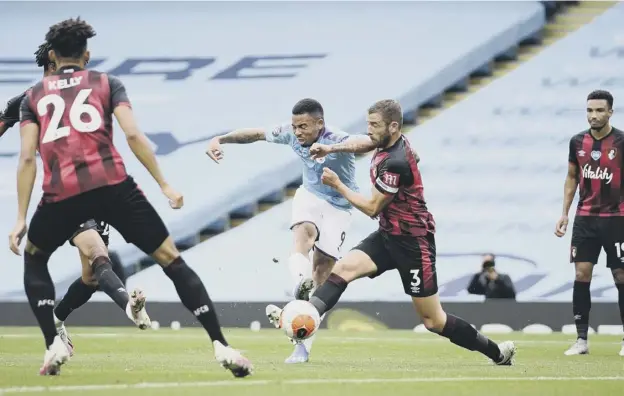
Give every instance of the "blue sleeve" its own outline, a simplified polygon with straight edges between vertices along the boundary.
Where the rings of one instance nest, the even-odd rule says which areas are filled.
[[[294,135],[291,124],[282,124],[271,128],[267,128],[266,137],[266,141],[270,143],[289,145],[292,145]]]

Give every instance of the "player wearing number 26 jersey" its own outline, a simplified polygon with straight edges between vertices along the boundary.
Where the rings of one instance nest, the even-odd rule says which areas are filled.
[[[74,346],[65,327],[64,322],[72,311],[76,310],[86,303],[98,288],[94,281],[89,259],[84,252],[94,251],[94,246],[98,246],[102,252],[106,252],[109,241],[109,225],[101,221],[91,219],[81,224],[69,240],[70,244],[78,247],[80,259],[82,266],[82,275],[71,284],[66,294],[54,309],[54,316],[57,332],[72,354]],[[26,95],[26,91],[9,100],[4,111],[0,112],[0,136],[15,124],[19,122],[21,103]],[[56,71],[56,65],[49,58],[50,45],[44,42],[35,53],[36,64],[43,69],[43,76],[47,77]],[[125,279],[120,262],[113,261],[113,270],[121,279]]]
[[[124,86],[118,78],[102,73],[69,66],[61,68],[54,74],[44,79],[28,91],[21,107],[21,124],[37,121],[34,109],[42,117],[40,126],[39,151],[44,165],[43,198],[44,202],[54,202],[101,187],[120,183],[128,177],[123,161],[113,144],[112,121],[112,109],[121,106],[130,106]],[[71,133],[72,128],[77,133]]]
[[[113,145],[112,128],[113,114],[119,123],[133,152],[157,182],[173,209],[183,207],[183,197],[168,184],[162,174],[148,140],[137,127],[123,84],[118,80],[105,74],[84,69],[90,55],[87,49],[87,40],[95,35],[93,28],[81,19],[69,19],[52,26],[45,38],[51,46],[50,58],[58,67],[57,72],[45,78],[29,90],[21,106],[21,148],[18,172],[18,220],[10,236],[11,249],[19,254],[19,243],[26,231],[25,220],[36,171],[35,152],[39,148],[44,166],[43,197],[31,220],[25,256],[25,290],[46,341],[47,349],[40,374],[56,373],[69,356],[55,329],[53,320],[54,288],[47,267],[49,256],[72,235],[76,228],[91,218],[96,218],[109,224],[120,232],[126,241],[134,244],[162,266],[166,275],[172,280],[182,302],[205,328],[212,340],[217,361],[237,377],[248,376],[252,370],[251,363],[238,352],[230,347],[222,334],[213,304],[201,280],[180,255],[161,218],[134,181],[127,173],[121,157]],[[93,272],[100,288],[142,329],[149,328],[150,320],[145,311],[145,299],[139,290],[129,296],[120,280],[113,272],[108,255],[100,255],[92,259]]]

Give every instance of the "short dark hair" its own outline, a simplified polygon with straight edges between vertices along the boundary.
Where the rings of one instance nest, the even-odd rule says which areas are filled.
[[[34,53],[36,62],[38,67],[43,67],[45,72],[47,71],[51,62],[49,58],[49,52],[51,48],[49,43],[45,42],[39,46],[37,51]]]
[[[75,59],[80,58],[86,49],[87,45],[87,40],[95,36],[96,34],[93,28],[86,22],[79,17],[75,19],[68,19],[51,26],[45,37],[46,40],[59,57]]]
[[[378,101],[368,108],[368,114],[379,113],[382,117],[384,123],[388,125],[393,122],[397,122],[399,125],[399,129],[401,129],[403,124],[403,115],[401,106],[398,101],[391,99],[387,99]]]
[[[603,90],[594,90],[587,96],[587,100],[606,100],[610,109],[614,108],[613,107],[614,99],[611,93],[607,91]]]
[[[321,104],[317,100],[309,98],[299,100],[293,107],[292,112],[293,115],[298,115],[309,114],[315,118],[324,118],[324,110]]]

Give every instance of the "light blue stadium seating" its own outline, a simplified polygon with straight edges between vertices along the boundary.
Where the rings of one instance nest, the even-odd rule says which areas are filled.
[[[544,9],[538,2],[483,3],[426,3],[416,2],[372,3],[363,9],[354,3],[320,3],[311,8],[302,3],[247,3],[245,8],[229,3],[187,3],[182,7],[158,2],[149,6],[128,2],[110,7],[101,3],[84,3],[80,15],[94,25],[99,35],[91,41],[92,67],[118,75],[125,83],[139,121],[154,143],[162,166],[171,184],[185,194],[185,208],[172,212],[157,187],[126,147],[121,131],[116,131],[116,140],[129,169],[163,217],[177,241],[189,237],[233,211],[278,191],[299,176],[298,159],[285,147],[272,146],[265,143],[227,148],[225,161],[217,166],[203,154],[207,138],[238,127],[271,125],[289,119],[291,107],[301,97],[315,97],[325,105],[327,121],[357,134],[364,131],[365,109],[376,100],[389,97],[400,99],[409,115],[422,104],[436,102],[444,90],[464,88],[467,76],[477,72],[488,73],[487,66],[494,57],[513,57],[519,41],[538,38],[545,22]],[[0,41],[0,98],[9,98],[30,85],[39,76],[31,57],[49,25],[67,16],[65,10],[46,5],[36,10],[24,3],[7,3],[7,10],[12,16],[3,27],[16,34],[16,39]],[[9,131],[0,145],[0,228],[8,234],[13,224],[16,205],[14,179],[19,139],[17,131]],[[66,245],[53,256],[50,266],[60,293],[79,272],[76,250]],[[0,296],[22,299],[21,260],[6,250],[0,252],[0,260],[8,270],[0,281]],[[113,232],[111,245],[126,266],[135,262],[144,255]],[[220,265],[239,265],[238,259],[219,258]],[[452,132],[460,136],[467,124],[460,121],[461,128]],[[41,195],[36,187],[31,210]],[[445,136],[453,131],[443,130],[432,136]],[[209,254],[202,260],[214,263]],[[441,159],[446,153],[435,153]]]

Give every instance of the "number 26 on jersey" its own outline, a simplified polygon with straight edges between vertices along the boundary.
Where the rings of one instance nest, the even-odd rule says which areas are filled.
[[[71,105],[66,109],[66,102],[59,94],[49,94],[40,99],[37,104],[37,111],[41,117],[48,115],[49,105],[53,105],[52,113],[49,124],[44,132],[43,138],[41,142],[43,144],[55,141],[62,138],[69,136],[72,128],[76,131],[82,133],[90,133],[99,129],[102,124],[102,118],[97,108],[86,102],[93,89],[83,89],[79,91]],[[67,109],[69,111],[69,118],[70,126],[59,126]],[[83,121],[83,115],[85,115],[91,120],[87,122]]]

